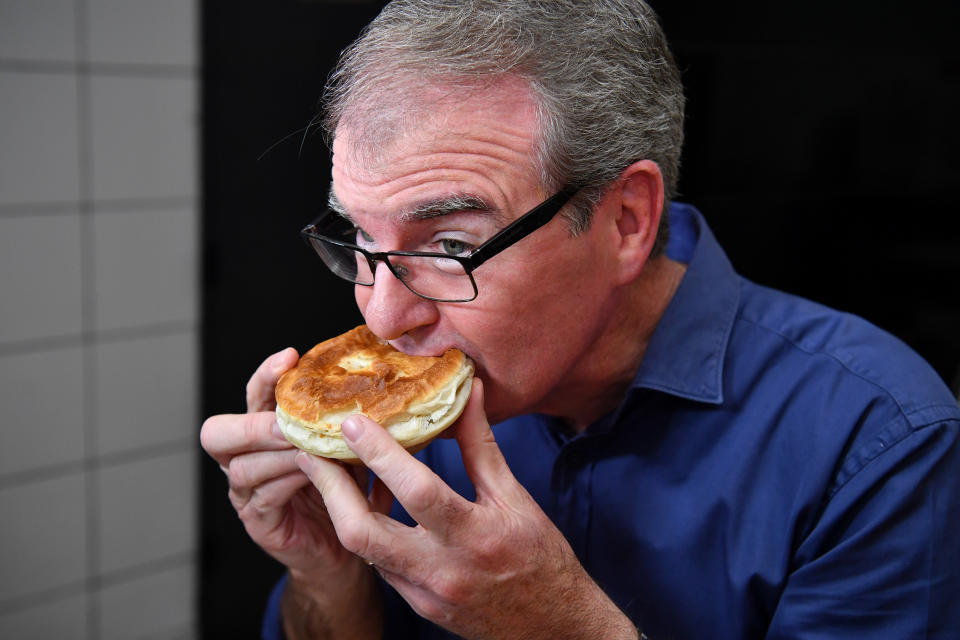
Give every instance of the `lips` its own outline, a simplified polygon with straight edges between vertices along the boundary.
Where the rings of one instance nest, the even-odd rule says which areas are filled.
[[[420,342],[407,333],[395,339],[386,341],[394,348],[408,355],[417,356],[430,356],[435,357],[441,355],[450,348],[459,348],[458,346],[448,343],[439,343],[436,341],[428,341]]]
[[[408,355],[417,356],[426,356],[437,357],[445,353],[448,349],[455,348],[460,350],[471,359],[475,363],[477,370],[477,376],[483,369],[481,360],[465,349],[456,344],[445,343],[440,346],[432,346],[427,343],[419,343],[408,335],[406,334],[398,338],[387,342],[396,349]]]

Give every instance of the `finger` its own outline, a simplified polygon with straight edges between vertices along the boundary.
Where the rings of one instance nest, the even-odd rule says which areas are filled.
[[[384,566],[396,566],[392,557],[404,546],[397,538],[399,531],[394,525],[403,526],[380,514],[372,512],[366,498],[357,485],[351,473],[338,463],[301,452],[296,459],[302,470],[322,495],[325,506],[342,545],[347,549],[370,562]]]
[[[222,466],[228,466],[231,458],[235,455],[262,450],[279,450],[292,448],[292,444],[284,438],[278,427],[274,426],[276,422],[274,412],[261,412],[245,414],[227,414],[210,417],[204,423],[201,430],[201,445]]]
[[[444,535],[455,519],[469,512],[473,506],[453,491],[433,472],[408,452],[382,427],[365,416],[358,414],[348,418],[341,426],[341,432],[350,448],[385,484],[411,517],[428,530]]]
[[[289,474],[275,478],[259,486],[245,499],[240,497],[232,490],[228,493],[231,502],[247,528],[257,532],[269,532],[280,526],[285,514],[285,507],[296,494],[304,487],[310,485],[310,480],[298,470]]]
[[[262,362],[248,382],[246,388],[247,412],[272,411],[276,408],[275,395],[275,387],[280,376],[295,365],[299,357],[297,351],[291,347],[289,347],[272,355]]]
[[[389,515],[394,498],[391,492],[381,480],[371,473],[365,466],[357,465],[350,465],[348,470],[354,478],[361,491],[367,491],[367,500],[371,510],[385,515]]]
[[[388,514],[390,505],[393,497],[385,487],[382,482],[373,475],[368,468],[362,465],[348,465],[347,469],[354,479],[361,492],[367,492],[367,500],[371,507],[371,510],[381,513]],[[385,510],[379,506],[389,498],[390,503]],[[381,496],[385,491],[388,495],[388,498]]]
[[[477,492],[478,498],[482,495],[488,495],[503,486],[503,482],[514,479],[491,430],[484,411],[484,390],[480,378],[474,378],[470,398],[460,418],[453,428],[453,435],[459,446],[466,471]]]
[[[442,616],[442,612],[448,610],[446,603],[421,582],[408,579],[405,575],[392,572],[378,566],[378,571],[381,576],[409,605],[418,615],[429,620],[434,620]]]
[[[231,459],[227,470],[227,474],[231,489],[240,497],[248,496],[261,485],[271,480],[300,470],[295,461],[297,449],[290,449],[281,451],[261,451],[235,456]]]

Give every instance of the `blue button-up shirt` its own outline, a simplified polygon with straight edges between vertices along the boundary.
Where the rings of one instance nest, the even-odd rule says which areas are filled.
[[[580,434],[570,434],[552,417],[528,414],[495,426],[494,434],[513,472],[567,538],[586,569],[618,605],[651,638],[960,638],[960,407],[934,371],[901,342],[859,318],[751,283],[736,274],[700,214],[689,205],[673,204],[670,256],[687,264],[686,275],[655,331],[623,404]],[[387,587],[386,639],[438,639],[455,637],[419,618]],[[451,486],[469,499],[474,495],[454,440],[440,440],[418,455]],[[265,619],[265,638],[279,637],[275,596]],[[411,522],[398,507],[393,516]]]

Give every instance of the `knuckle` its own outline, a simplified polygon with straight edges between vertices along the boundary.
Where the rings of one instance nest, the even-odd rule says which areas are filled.
[[[423,617],[432,621],[439,621],[447,618],[447,611],[437,599],[431,598],[424,598],[415,603],[415,610]]]
[[[504,537],[498,533],[494,535],[477,537],[471,550],[477,564],[483,567],[494,567],[503,563],[505,555]]]
[[[229,461],[228,468],[229,473],[228,476],[231,486],[239,488],[247,488],[252,485],[252,481],[249,466],[243,456],[236,456]]]
[[[450,571],[442,571],[436,578],[432,590],[439,598],[443,602],[450,604],[455,604],[465,602],[471,590],[469,584],[457,573]]]
[[[263,496],[258,492],[254,491],[251,495],[249,499],[238,512],[242,520],[246,521],[253,520],[264,520],[269,512],[273,511],[273,507],[269,502],[265,501]]]
[[[228,497],[232,505],[240,516],[247,503],[235,490],[231,489],[228,492]]]
[[[337,528],[338,536],[342,545],[348,550],[357,555],[364,556],[367,554],[370,548],[370,538],[369,531],[357,518],[350,518],[342,521]]]
[[[430,481],[419,474],[415,473],[405,473],[399,478],[398,482],[397,493],[406,497],[406,501],[411,509],[416,512],[425,510],[431,507],[437,502],[438,494],[438,487],[436,483]]]

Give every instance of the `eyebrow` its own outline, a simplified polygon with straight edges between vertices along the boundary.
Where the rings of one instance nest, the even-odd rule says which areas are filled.
[[[479,196],[467,193],[455,193],[443,197],[422,201],[400,212],[399,217],[402,222],[419,221],[467,211],[491,215],[496,222],[503,222],[503,217],[499,208],[490,205]],[[328,197],[328,205],[330,209],[353,224],[353,220],[337,197],[331,185]]]
[[[333,211],[342,217],[343,217],[352,223],[352,220],[337,197],[331,185],[328,191],[328,207]]]
[[[403,221],[420,221],[466,211],[490,214],[495,216],[499,213],[496,208],[489,205],[481,198],[473,194],[457,193],[446,196],[417,203],[412,207],[401,212],[399,217]]]

